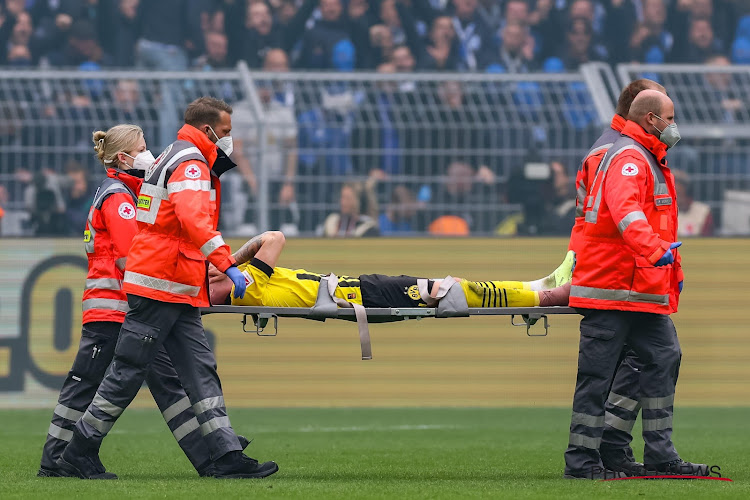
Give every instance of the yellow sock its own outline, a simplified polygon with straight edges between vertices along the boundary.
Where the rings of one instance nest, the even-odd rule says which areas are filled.
[[[505,282],[501,281],[475,282],[463,280],[460,284],[465,294],[468,306],[473,308],[490,307],[533,307],[539,305],[539,292],[523,289],[517,286],[522,282]],[[515,287],[508,287],[507,284],[515,284]]]

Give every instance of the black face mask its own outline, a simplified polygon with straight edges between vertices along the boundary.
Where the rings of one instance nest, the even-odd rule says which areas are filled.
[[[212,169],[217,176],[219,177],[224,173],[237,166],[221,148],[217,148],[218,155],[213,165],[212,164]]]

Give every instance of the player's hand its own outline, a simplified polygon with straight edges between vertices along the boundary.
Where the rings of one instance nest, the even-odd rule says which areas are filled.
[[[680,242],[671,243],[669,248],[664,254],[654,265],[655,267],[659,267],[670,264],[674,263],[674,256],[671,250],[680,247],[682,243]]]
[[[242,272],[235,266],[230,266],[224,273],[231,279],[234,284],[234,298],[243,298],[245,294],[246,288],[246,283],[245,278]]]

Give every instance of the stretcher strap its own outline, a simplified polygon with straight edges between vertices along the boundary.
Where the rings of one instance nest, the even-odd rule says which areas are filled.
[[[327,296],[319,290],[318,298],[317,302],[328,299],[333,301],[336,306],[344,308],[353,308],[355,313],[361,345],[362,360],[371,360],[372,356],[371,343],[366,309],[362,305],[349,302],[336,296],[335,292],[339,282],[338,278],[333,273],[321,279],[321,289],[327,290]],[[320,305],[316,303],[316,306]]]

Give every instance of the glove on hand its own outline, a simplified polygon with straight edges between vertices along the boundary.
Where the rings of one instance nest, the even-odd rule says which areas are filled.
[[[680,281],[678,284],[679,293],[681,293],[683,289],[683,281]]]
[[[246,288],[246,284],[245,277],[241,271],[235,266],[230,266],[224,273],[231,279],[234,284],[234,298],[243,298],[245,294]]]
[[[674,256],[671,250],[678,247],[683,243],[679,242],[671,243],[669,249],[665,253],[654,265],[656,267],[660,267],[674,262]]]

